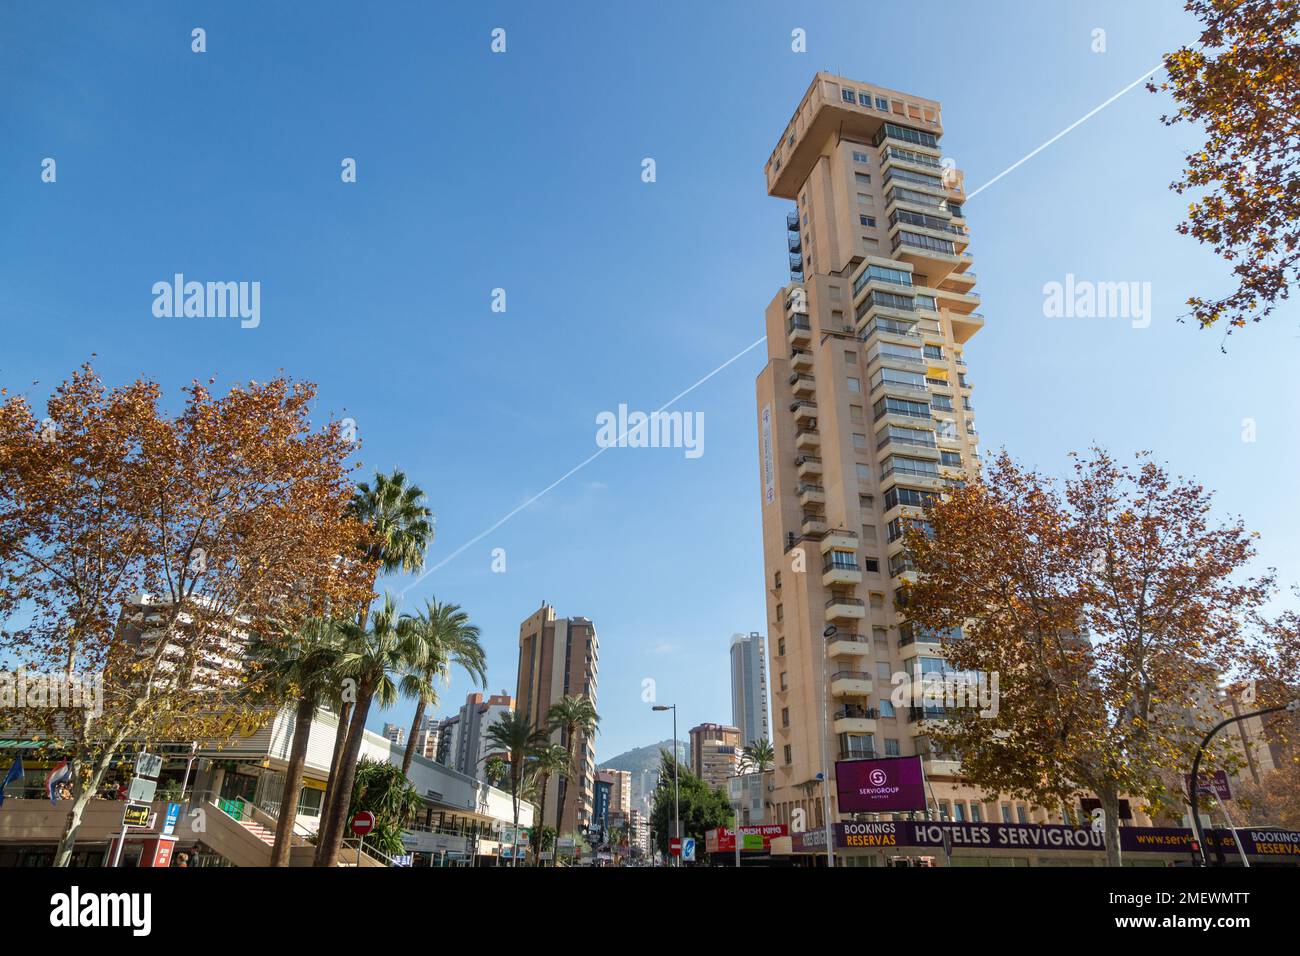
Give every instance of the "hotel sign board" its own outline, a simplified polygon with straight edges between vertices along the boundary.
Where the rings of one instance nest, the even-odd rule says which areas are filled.
[[[920,756],[866,760],[838,761],[835,770],[837,786],[838,805],[842,812],[892,812],[922,810],[926,808],[924,780]]]
[[[835,824],[833,830],[836,850],[905,847],[942,849],[946,832],[952,850],[1005,850],[1030,851],[1105,852],[1104,834],[1087,827],[1042,824],[963,823],[924,821],[896,821],[888,822],[850,822]],[[1188,828],[1120,827],[1122,852],[1191,853],[1192,833]],[[1246,855],[1300,857],[1300,831],[1262,828],[1242,828],[1237,831]],[[792,834],[792,851],[796,853],[825,852],[824,829]],[[1231,830],[1218,829],[1205,831],[1206,846],[1236,853],[1236,846]]]

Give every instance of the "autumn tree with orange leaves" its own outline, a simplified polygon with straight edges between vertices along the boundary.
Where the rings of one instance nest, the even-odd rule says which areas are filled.
[[[4,715],[7,731],[45,735],[53,757],[69,760],[74,796],[54,862],[68,865],[84,810],[114,760],[159,740],[220,740],[265,721],[268,703],[249,691],[257,684],[253,667],[214,666],[214,661],[238,664],[246,638],[292,634],[307,618],[369,600],[374,569],[356,556],[366,531],[346,515],[352,491],[347,460],[354,449],[337,422],[315,430],[308,417],[315,387],[283,378],[234,387],[222,398],[195,382],[175,417],[160,408],[161,388],[148,380],[108,389],[88,364],[57,388],[39,419],[26,398],[0,392],[0,616],[4,651],[31,673],[103,680],[102,712],[82,706],[24,708]]]
[[[1170,187],[1179,194],[1198,193],[1178,231],[1210,247],[1231,265],[1237,288],[1221,298],[1189,297],[1192,315],[1203,329],[1223,321],[1230,331],[1268,316],[1280,301],[1286,300],[1300,268],[1300,5],[1294,0],[1188,0],[1186,7],[1204,26],[1197,45],[1183,47],[1163,57],[1168,79],[1147,89],[1171,93],[1179,109],[1161,118],[1165,124],[1200,123],[1208,135],[1204,147],[1187,155],[1182,175]]]
[[[1073,806],[1081,796],[1096,796],[1105,812],[1108,863],[1119,865],[1119,800],[1135,796],[1153,811],[1174,807],[1181,814],[1182,795],[1165,784],[1186,772],[1200,737],[1217,718],[1214,700],[1218,679],[1249,666],[1239,641],[1248,616],[1267,598],[1272,578],[1241,576],[1254,551],[1253,538],[1238,521],[1214,523],[1209,492],[1140,456],[1131,468],[1095,448],[1089,457],[1075,456],[1073,476],[1061,483],[1017,464],[1004,451],[983,476],[933,502],[904,535],[919,578],[904,588],[901,612],[913,625],[935,633],[961,627],[961,636],[943,636],[943,655],[957,672],[997,673],[999,694],[995,717],[974,708],[950,709],[930,734],[936,746],[959,755],[963,779],[991,793],[1008,794],[1046,807]]]

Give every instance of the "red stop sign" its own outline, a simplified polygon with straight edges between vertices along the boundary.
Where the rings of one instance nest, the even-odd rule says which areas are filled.
[[[354,834],[362,836],[366,835],[374,828],[375,822],[375,817],[373,812],[363,810],[356,813],[352,819],[350,825],[351,830]]]
[[[681,838],[670,838],[670,855],[677,856],[681,854]]]

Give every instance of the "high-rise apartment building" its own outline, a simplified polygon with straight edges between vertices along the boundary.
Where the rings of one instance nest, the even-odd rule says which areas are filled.
[[[506,713],[514,710],[514,700],[504,690],[499,694],[485,698],[481,693],[470,693],[458,714],[455,760],[448,765],[461,773],[482,779],[487,758],[494,752],[487,736],[488,730]]]
[[[791,279],[765,310],[769,361],[757,381],[761,502],[767,590],[775,762],[773,806],[777,823],[789,823],[792,808],[802,807],[809,823],[823,819],[817,774],[827,772],[834,820],[834,762],[841,759],[920,754],[941,807],[980,799],[954,783],[956,763],[931,749],[925,729],[933,711],[892,706],[892,675],[902,672],[915,676],[944,667],[938,637],[912,628],[895,606],[895,591],[912,571],[901,541],[904,524],[920,518],[924,504],[977,469],[976,436],[963,348],[983,324],[969,252],[962,175],[943,157],[940,103],[818,72],[766,165],[768,193],[795,202],[786,220]]]
[[[632,776],[631,771],[606,769],[598,770],[596,778],[610,785],[610,804],[611,812],[616,812],[625,816],[630,814],[632,807],[631,793],[632,785]]]
[[[693,774],[703,780],[712,788],[726,787],[728,779],[737,774],[741,750],[741,732],[737,727],[713,723],[703,723],[689,730],[691,767]]]
[[[393,723],[385,723],[383,726],[383,736],[392,742],[398,745],[405,744],[407,728]]]
[[[599,643],[593,622],[585,617],[558,618],[553,606],[545,604],[520,625],[516,707],[537,726],[545,727],[549,708],[564,696],[586,696],[595,704],[597,697]],[[549,780],[546,805],[548,818],[545,822],[565,835],[590,825],[595,774],[594,741],[581,731],[573,749],[580,777],[572,782],[566,777],[555,777]],[[563,731],[557,729],[551,737],[555,742],[567,745]],[[562,802],[564,817],[557,822]],[[569,790],[571,783],[576,787],[576,793]]]
[[[436,749],[435,761],[454,770],[458,756],[459,727],[460,717],[456,716],[444,718],[437,724],[435,745]]]
[[[740,729],[742,747],[758,740],[769,739],[768,695],[767,690],[767,667],[764,637],[756,631],[748,635],[740,634],[733,635],[730,649],[731,663],[732,716],[734,725]]]

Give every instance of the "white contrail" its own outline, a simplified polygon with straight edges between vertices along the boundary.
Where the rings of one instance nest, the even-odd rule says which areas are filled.
[[[489,527],[456,549],[436,564],[426,570],[400,592],[401,596],[472,546],[478,542],[592,462],[606,451],[611,446],[603,446],[590,456],[572,468],[543,489],[506,514]],[[656,412],[664,411],[743,356],[766,341],[765,335],[667,401]],[[615,444],[619,444],[627,436],[625,431]]]
[[[1045,142],[990,180],[966,195],[965,200],[969,200],[1069,133],[1141,83],[1164,65],[1160,64],[1146,71],[1134,81],[1101,104]]]

